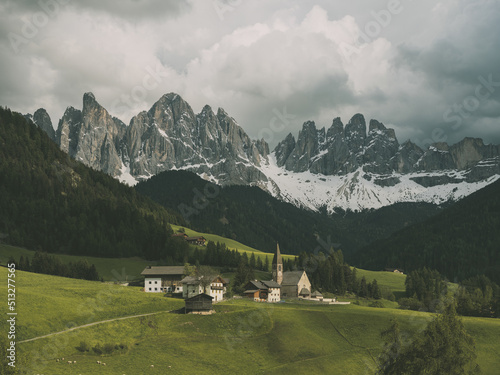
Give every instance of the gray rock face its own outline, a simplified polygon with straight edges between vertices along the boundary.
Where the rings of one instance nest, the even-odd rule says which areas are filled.
[[[393,129],[387,128],[381,123],[376,120],[370,120],[368,134],[366,134],[366,124],[363,115],[357,113],[344,128],[339,118],[334,119],[331,127],[324,134],[324,129],[317,131],[314,122],[306,122],[300,132],[296,143],[291,133],[276,147],[275,152],[278,166],[284,166],[287,170],[295,172],[309,171],[326,175],[344,175],[354,171],[361,167],[364,172],[382,175],[394,172],[400,173],[425,172],[452,170],[462,170],[474,168],[473,177],[467,178],[479,181],[492,175],[496,174],[490,164],[479,169],[474,167],[481,161],[494,158],[500,155],[499,146],[491,145],[484,145],[482,139],[467,138],[452,146],[442,143],[433,144],[425,152],[409,140],[400,146]],[[381,186],[394,186],[396,180],[379,179],[375,182]],[[444,180],[431,182],[427,179],[420,181],[424,186],[433,186],[433,184],[448,183]]]
[[[29,114],[23,115],[27,120],[32,122],[43,130],[48,135],[51,140],[55,141],[55,131],[53,127],[51,119],[45,109],[39,108],[33,115]]]
[[[116,177],[121,176],[124,167],[129,170],[130,175],[139,180],[144,179],[163,171],[174,169],[187,169],[223,184],[257,184],[268,180],[257,168],[262,160],[268,157],[269,147],[265,141],[252,141],[239,125],[220,107],[216,115],[209,106],[205,106],[200,114],[196,115],[188,104],[178,95],[172,93],[162,96],[148,111],[144,111],[132,118],[129,127],[110,115],[95,99],[94,94],[86,93],[83,98],[83,107],[82,111],[69,107],[60,121],[55,140],[61,148],[77,160]]]
[[[59,123],[56,135],[56,141],[59,145],[61,149],[67,152],[74,158],[95,169],[101,170],[111,175],[116,176],[120,171],[122,165],[119,150],[120,142],[122,137],[125,132],[125,125],[119,120],[111,116],[96,100],[92,93],[86,93],[83,98],[83,110],[79,111],[71,107],[68,107]]]
[[[59,122],[57,131],[51,135],[52,123],[46,111],[41,109],[29,118],[48,133],[58,143],[61,148],[77,160],[121,179],[132,177],[136,180],[142,180],[165,170],[180,169],[189,170],[207,179],[223,185],[232,184],[255,185],[272,190],[279,195],[280,188],[274,180],[265,176],[269,153],[269,146],[264,140],[252,141],[238,123],[221,108],[215,112],[207,104],[198,115],[179,95],[172,93],[164,95],[147,111],[141,112],[132,118],[128,126],[110,115],[96,100],[93,94],[87,92],[83,98],[83,107],[81,111],[72,107],[68,108]],[[290,134],[275,147],[274,152],[277,165],[291,172],[301,172],[308,171],[319,174],[344,176],[354,172],[365,180],[384,188],[398,185],[403,177],[393,176],[393,172],[401,174],[442,171],[466,171],[466,173],[448,173],[447,177],[431,174],[427,176],[417,175],[411,180],[426,187],[463,181],[471,182],[482,181],[500,172],[500,146],[486,145],[479,139],[467,138],[452,146],[442,143],[432,144],[425,152],[409,140],[400,145],[393,130],[376,120],[370,120],[368,128],[363,114],[355,114],[345,126],[339,118],[335,118],[329,128],[318,129],[313,121],[305,122],[297,137]],[[341,191],[348,191],[340,186]]]
[[[269,154],[269,146],[263,141],[253,142],[239,125],[220,107],[216,115],[209,106],[205,106],[200,114],[196,115],[188,104],[178,95],[172,93],[164,95],[148,112],[143,112],[132,119],[126,134],[126,146],[131,174],[140,180],[165,170],[180,168],[191,170],[206,177],[211,177],[223,184],[251,184],[257,178],[265,179],[255,167]]]
[[[34,113],[33,118],[33,122],[39,127],[46,132],[50,139],[55,140],[55,131],[53,127],[51,119],[45,109],[41,108]]]

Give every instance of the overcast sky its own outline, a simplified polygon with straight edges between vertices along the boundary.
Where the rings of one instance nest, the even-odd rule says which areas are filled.
[[[395,129],[400,143],[409,138],[421,145],[437,141],[456,142],[466,136],[481,137],[488,143],[500,143],[500,2],[496,0],[379,0],[333,1],[271,0],[192,1],[142,0],[0,0],[0,104],[23,113],[32,113],[40,107],[47,109],[55,127],[67,105],[82,109],[82,95],[90,90],[109,112],[128,124],[132,116],[151,107],[164,93],[177,92],[199,113],[206,103],[216,111],[221,106],[254,138],[265,138],[273,147],[291,131],[295,136],[305,120],[314,120],[318,127],[330,127],[333,118],[340,116],[345,125],[355,113],[363,113],[367,120],[374,118]]]

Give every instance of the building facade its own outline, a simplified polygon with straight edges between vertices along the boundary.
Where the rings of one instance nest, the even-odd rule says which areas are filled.
[[[144,284],[144,291],[154,293],[163,293],[170,292],[177,293],[182,292],[182,285],[181,281],[183,277],[184,270],[184,266],[148,266],[140,273],[145,277]]]
[[[206,287],[203,286],[199,278],[194,276],[187,276],[181,280],[182,286],[183,298],[186,299],[191,298],[197,295],[205,293],[213,298],[213,302],[218,302],[223,300],[225,294],[227,289],[228,280],[226,280],[219,276],[215,277]]]
[[[279,246],[278,244],[273,260],[272,269],[273,281],[281,286],[280,292],[281,292],[280,298],[310,297],[311,293],[311,284],[305,271],[283,271],[283,267],[282,258],[280,252]]]

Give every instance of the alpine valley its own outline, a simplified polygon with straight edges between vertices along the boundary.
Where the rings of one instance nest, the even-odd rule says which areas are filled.
[[[74,158],[95,169],[100,170],[132,186],[161,172],[171,170],[188,170],[211,182],[221,185],[250,185],[259,187],[280,199],[311,210],[332,213],[337,211],[375,209],[401,202],[424,202],[438,204],[458,200],[500,179],[500,145],[486,145],[479,138],[466,138],[456,144],[436,143],[424,150],[409,140],[400,144],[394,130],[373,119],[367,125],[363,114],[355,114],[345,126],[340,118],[335,118],[329,128],[318,128],[313,121],[306,121],[296,139],[291,133],[270,152],[269,145],[263,140],[252,140],[231,116],[220,107],[216,113],[207,104],[198,115],[179,95],[172,93],[164,95],[147,111],[143,111],[132,118],[128,126],[113,116],[97,102],[92,92],[83,95],[83,110],[68,107],[54,132],[50,118],[44,108],[26,116],[46,132],[60,147]]]

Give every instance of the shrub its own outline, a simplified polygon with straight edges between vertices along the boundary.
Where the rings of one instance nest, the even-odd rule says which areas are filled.
[[[370,307],[380,308],[384,308],[385,307],[383,303],[380,301],[376,301],[372,302],[369,306]]]
[[[107,343],[104,345],[103,352],[106,354],[112,354],[115,349],[115,345],[111,343]]]
[[[415,298],[401,298],[398,302],[400,306],[401,309],[408,309],[417,311],[421,309],[423,305],[423,303],[417,299]]]
[[[90,347],[88,343],[84,341],[81,341],[79,346],[76,347],[77,350],[81,352],[88,352],[90,351]]]
[[[92,348],[93,352],[99,355],[103,354],[103,351],[100,345],[101,344],[97,344],[97,345]]]

